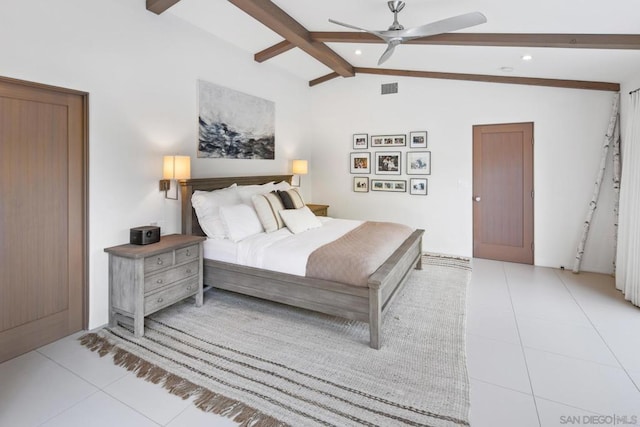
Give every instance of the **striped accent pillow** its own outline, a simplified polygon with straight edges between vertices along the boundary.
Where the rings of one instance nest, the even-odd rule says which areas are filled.
[[[261,223],[267,233],[272,232],[284,227],[283,221],[279,214],[280,211],[285,209],[285,208],[279,196],[274,192],[255,195],[251,199]]]
[[[305,206],[305,204],[298,190],[294,188],[283,191],[278,191],[278,195],[282,201],[285,209],[299,209]]]

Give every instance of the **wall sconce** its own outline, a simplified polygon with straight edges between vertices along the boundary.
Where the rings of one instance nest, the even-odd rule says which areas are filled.
[[[171,180],[188,179],[190,178],[190,156],[164,156],[163,167],[163,178],[160,182],[160,191],[165,191],[165,198],[174,200],[178,200],[178,189],[176,184],[176,194],[175,198],[167,196],[171,185]]]
[[[305,175],[308,174],[308,160],[293,160],[292,167],[292,172],[294,176],[292,180],[292,185],[298,187],[300,186],[301,182],[301,175]],[[297,184],[295,183],[297,180]]]

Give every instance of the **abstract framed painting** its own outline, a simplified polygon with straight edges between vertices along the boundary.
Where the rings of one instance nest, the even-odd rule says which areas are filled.
[[[204,81],[198,81],[199,119],[199,137],[197,153],[198,158],[261,159],[275,159],[275,103],[267,100]]]

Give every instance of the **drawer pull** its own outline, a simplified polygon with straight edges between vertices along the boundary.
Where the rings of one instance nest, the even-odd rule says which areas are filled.
[[[158,298],[157,302],[160,303],[162,303],[164,301],[163,298]]]
[[[192,290],[190,289],[192,288],[190,284],[189,287],[188,285],[186,289],[188,290]]]
[[[158,284],[162,284],[163,282],[163,280],[162,279],[158,279],[157,282]]]
[[[163,260],[160,258],[157,259],[157,264],[160,265],[164,264],[163,263]]]
[[[187,269],[186,272],[188,274],[189,274],[193,271],[191,269]]]
[[[190,249],[187,249],[186,252],[186,256],[191,256]]]

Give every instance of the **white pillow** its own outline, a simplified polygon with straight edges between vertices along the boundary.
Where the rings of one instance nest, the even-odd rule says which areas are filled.
[[[272,181],[268,183],[259,185],[248,185],[238,186],[238,192],[240,196],[241,202],[246,204],[252,207],[252,196],[259,194],[265,194],[273,191],[276,183]]]
[[[281,182],[274,184],[272,192],[273,190],[278,191],[285,191],[291,189],[292,187],[289,183],[285,181],[281,181]]]
[[[236,183],[227,188],[211,191],[201,191],[197,190],[192,194],[191,201],[200,225],[202,229],[208,237],[216,239],[224,239],[226,235],[225,229],[219,214],[220,207],[225,206],[229,206],[241,203]]]
[[[279,196],[274,193],[267,193],[265,194],[260,194],[254,195],[252,199],[253,205],[261,223],[267,233],[272,232],[284,227],[283,221],[279,214],[279,212],[285,208]]]
[[[307,230],[320,227],[322,224],[319,220],[307,206],[297,209],[286,209],[280,211],[280,215],[286,226],[292,233],[297,234]]]
[[[264,231],[259,219],[254,209],[247,205],[243,204],[239,204],[231,206],[224,206],[220,208],[220,216],[225,228],[227,236],[234,242],[238,242],[250,236]]]

